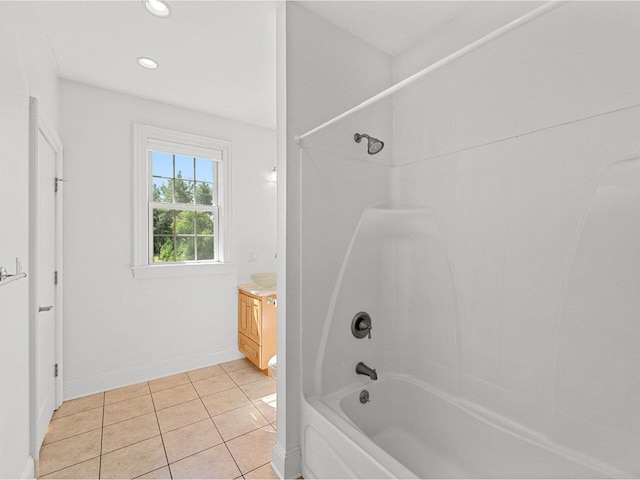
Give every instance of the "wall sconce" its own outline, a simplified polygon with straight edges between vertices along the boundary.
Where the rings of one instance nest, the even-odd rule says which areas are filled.
[[[269,181],[274,183],[277,182],[277,166],[274,166],[272,171],[270,172],[269,177]]]

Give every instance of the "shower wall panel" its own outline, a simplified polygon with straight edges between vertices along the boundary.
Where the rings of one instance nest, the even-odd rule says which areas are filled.
[[[640,429],[634,419],[640,418],[638,357],[640,277],[637,264],[640,229],[637,220],[640,184],[638,156],[640,152],[640,107],[630,107],[620,111],[433,158],[398,168],[403,201],[431,205],[442,227],[442,233],[451,263],[460,316],[460,374],[456,395],[541,433],[559,444],[635,476],[640,472],[640,463],[633,451],[640,449]]]
[[[298,321],[301,329],[301,352],[294,352],[287,342],[287,359],[300,360],[303,392],[308,393],[312,390],[320,338],[336,277],[355,226],[364,208],[374,203],[389,201],[390,179],[388,167],[393,159],[392,125],[392,100],[381,102],[296,144],[293,139],[359,103],[389,86],[392,81],[392,58],[361,39],[304,8],[304,2],[287,2],[287,273],[286,312],[288,333]],[[386,142],[385,148],[376,156],[367,155],[366,144],[354,142],[354,133],[367,133]]]

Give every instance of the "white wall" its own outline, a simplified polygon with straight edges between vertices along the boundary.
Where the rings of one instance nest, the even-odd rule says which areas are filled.
[[[2,197],[0,204],[0,264],[13,273],[16,256],[20,258],[25,271],[29,271],[28,253],[29,249],[29,148],[29,96],[38,96],[41,110],[55,128],[58,123],[57,80],[55,70],[47,51],[47,44],[32,21],[29,8],[17,3],[1,2],[0,7],[0,142],[2,149],[0,156],[0,190]],[[0,288],[0,375],[3,393],[0,397],[0,478],[17,478],[33,476],[33,462],[29,454],[29,318],[28,280],[21,280]]]
[[[64,80],[60,82],[61,137],[65,146],[64,251],[65,312],[64,339],[65,399],[240,357],[237,348],[237,311],[236,284],[250,282],[249,274],[260,271],[276,271],[276,184],[266,181],[275,163],[275,131],[73,82]],[[132,278],[132,183],[133,123],[140,123],[233,141],[233,240],[235,264],[225,273],[162,278]],[[257,250],[258,262],[247,262],[247,250]]]
[[[639,476],[640,429],[635,419],[639,418],[640,373],[636,351],[640,332],[635,316],[623,310],[640,295],[640,278],[629,274],[621,257],[635,265],[638,247],[627,240],[637,234],[637,213],[623,210],[632,203],[608,203],[611,212],[591,220],[599,177],[609,163],[623,159],[640,147],[640,64],[634,60],[640,40],[637,21],[640,16],[639,2],[571,2],[444,68],[395,96],[394,141],[400,180],[395,195],[402,200],[432,206],[439,221],[452,268],[459,312],[461,365],[455,393],[537,431],[561,445],[584,453],[614,468],[623,475]],[[396,77],[403,78],[438,58],[448,40],[444,31],[440,37],[432,36],[395,58]],[[622,239],[604,235],[613,228],[607,217],[629,227]],[[624,191],[624,186],[613,182],[608,191]],[[608,284],[596,281],[606,271]],[[472,24],[474,18],[462,18],[459,22]]]

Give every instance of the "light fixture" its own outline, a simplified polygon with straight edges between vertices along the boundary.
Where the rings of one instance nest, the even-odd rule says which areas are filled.
[[[277,166],[274,166],[272,171],[270,173],[269,177],[269,181],[274,182],[278,181],[277,180]]]
[[[158,65],[156,61],[150,58],[146,57],[139,57],[138,56],[137,61],[140,66],[144,68],[153,70],[158,68]]]
[[[171,10],[167,2],[160,0],[143,0],[143,3],[148,12],[158,17],[162,18],[166,18],[171,14]]]

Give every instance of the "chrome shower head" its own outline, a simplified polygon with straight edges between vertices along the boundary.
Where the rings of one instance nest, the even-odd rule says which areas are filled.
[[[361,134],[357,133],[353,136],[356,143],[360,143],[362,138],[368,138],[368,155],[372,155],[376,154],[382,150],[384,146],[384,142],[380,141],[379,139],[372,137],[366,134]]]

